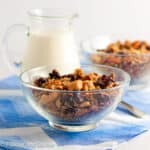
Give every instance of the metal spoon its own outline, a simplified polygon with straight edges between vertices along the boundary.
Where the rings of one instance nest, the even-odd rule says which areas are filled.
[[[147,114],[135,107],[131,105],[124,101],[122,101],[120,102],[120,106],[121,106],[127,110],[133,115],[138,118],[142,118],[148,116]]]

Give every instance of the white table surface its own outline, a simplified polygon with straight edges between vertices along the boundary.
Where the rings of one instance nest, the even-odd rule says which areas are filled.
[[[150,150],[150,131],[146,131],[148,132],[143,133],[140,135],[139,135],[131,140],[127,142],[125,142],[121,144],[119,144],[118,150]],[[6,66],[2,68],[0,72],[0,79],[1,79],[10,75],[11,73],[12,75],[12,70],[11,72],[7,66]],[[5,94],[4,92],[0,91],[0,94],[3,94],[1,93]],[[7,91],[6,92],[7,94]]]

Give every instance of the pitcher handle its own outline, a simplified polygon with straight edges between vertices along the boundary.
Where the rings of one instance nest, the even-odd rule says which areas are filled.
[[[19,75],[20,73],[20,68],[22,61],[22,57],[25,55],[23,54],[26,48],[27,37],[29,36],[29,27],[27,25],[23,24],[15,24],[11,26],[10,26],[5,33],[2,41],[2,55],[4,60],[7,64],[10,69],[16,74]],[[22,33],[26,36],[20,36],[18,39],[18,42],[12,42],[11,44],[11,40],[16,40],[17,40],[17,37],[14,38],[14,37],[11,39],[11,37],[15,32],[18,33],[15,31],[19,31],[21,30],[20,34],[21,33]],[[25,42],[23,45],[23,40],[20,38],[24,37],[24,42]],[[21,48],[16,48],[17,46],[21,45]],[[11,45],[14,44],[15,46],[15,49],[14,46]]]

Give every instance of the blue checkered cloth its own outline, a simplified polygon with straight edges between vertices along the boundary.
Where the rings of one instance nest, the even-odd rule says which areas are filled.
[[[31,150],[24,140],[20,137],[18,136],[2,136],[4,137],[0,137],[0,150]]]
[[[120,143],[126,141],[127,141],[143,133],[150,129],[149,122],[150,121],[143,121],[139,123],[126,123],[114,121],[109,121],[109,123],[103,124],[94,130],[86,132],[76,133],[68,133],[61,131],[56,130],[52,128],[49,126],[47,121],[36,112],[33,109],[28,103],[26,99],[22,96],[1,96],[0,99],[0,128],[14,128],[22,127],[37,126],[41,127],[44,132],[50,137],[59,145],[74,145],[79,144],[77,145],[97,144],[103,142],[112,141],[116,141]],[[125,100],[130,103],[149,114],[150,114],[150,94],[148,91],[147,93],[143,92],[127,92],[125,96],[124,97]],[[18,77],[13,76],[1,81],[0,82],[0,88],[3,89],[20,89],[19,82],[17,78]],[[128,112],[124,111],[122,108],[118,108],[115,113],[128,115]],[[19,138],[18,141],[20,140]]]

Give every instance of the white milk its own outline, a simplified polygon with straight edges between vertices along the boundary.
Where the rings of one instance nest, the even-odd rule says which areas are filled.
[[[72,31],[58,30],[55,30],[51,31],[35,31],[31,32],[28,41],[28,45],[26,53],[24,57],[22,65],[21,70],[22,71],[33,68],[34,67],[45,65],[49,65],[51,68],[49,69],[53,69],[55,68],[59,70],[61,74],[73,72],[72,71],[76,68],[79,68],[80,66],[79,58],[77,49],[75,43],[74,39],[74,35]]]

